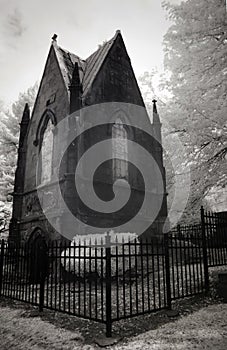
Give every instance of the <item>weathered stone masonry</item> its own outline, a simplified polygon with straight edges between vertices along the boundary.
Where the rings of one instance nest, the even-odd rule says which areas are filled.
[[[26,241],[37,236],[37,231],[47,240],[62,240],[61,236],[48,222],[42,211],[36,191],[37,169],[38,156],[43,142],[43,134],[50,120],[54,127],[64,118],[71,113],[76,111],[80,108],[106,102],[120,102],[129,103],[144,107],[144,103],[120,32],[118,30],[114,37],[103,45],[94,53],[85,60],[59,47],[55,38],[53,41],[47,59],[44,71],[31,117],[28,105],[26,104],[20,127],[20,136],[17,167],[15,181],[13,208],[13,213],[10,228],[10,239]],[[59,219],[62,211],[58,204],[56,195],[53,190],[53,185],[56,180],[55,168],[62,151],[56,147],[54,136],[55,128],[53,134],[53,152],[51,177],[48,183],[43,184],[45,200],[49,205],[57,224],[70,224],[66,219],[64,223],[60,223]],[[70,149],[68,153],[67,161],[65,162],[62,177],[65,188],[65,195],[70,197],[72,180],[71,171],[80,149]],[[149,235],[161,233],[163,223],[167,215],[166,193],[164,193],[162,207],[152,227],[147,233]],[[162,147],[156,143],[152,143],[149,148],[159,166],[165,185],[165,171],[162,156]],[[146,123],[157,139],[161,140],[161,125],[157,111],[154,101],[153,124],[149,121],[148,114]],[[100,188],[105,194],[108,186],[112,186],[110,179],[112,168],[106,168],[104,173],[100,175]],[[132,171],[129,176],[136,196],[142,196],[141,189],[136,176]],[[89,135],[88,139],[82,142],[81,147],[96,139],[97,135]],[[76,200],[72,197],[75,207],[75,211],[79,211]],[[139,141],[142,136],[138,133],[133,137]],[[86,217],[87,213],[81,212],[81,217]],[[100,215],[96,220],[104,220]]]

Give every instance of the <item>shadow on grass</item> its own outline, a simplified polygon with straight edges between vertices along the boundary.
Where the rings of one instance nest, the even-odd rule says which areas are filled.
[[[199,310],[207,305],[219,302],[218,298],[213,299],[209,296],[200,295],[183,299],[173,302],[173,309],[179,310],[179,316],[173,318],[167,316],[167,310],[160,311],[119,321],[113,323],[113,335],[115,335],[126,340],[131,337],[143,333],[147,331],[156,329],[161,326],[167,323],[172,322],[180,317],[185,316]],[[79,332],[84,338],[87,343],[92,343],[94,338],[105,335],[105,325],[92,321],[61,313],[46,309],[40,314],[37,307],[21,302],[5,298],[1,298],[0,303],[0,307],[9,307],[15,309],[22,309],[18,317],[39,317],[43,320],[50,323],[56,327],[60,327],[66,330],[75,331]]]

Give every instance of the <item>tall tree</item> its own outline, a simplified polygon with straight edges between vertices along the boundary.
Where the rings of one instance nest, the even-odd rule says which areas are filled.
[[[162,4],[168,13],[172,23],[164,38],[165,57],[164,61],[165,69],[170,73],[168,79],[164,81],[172,97],[167,106],[168,111],[167,116],[187,149],[187,163],[191,165],[192,185],[189,210],[198,210],[203,197],[204,199],[214,187],[224,187],[226,183],[227,133],[227,124],[226,120],[227,110],[227,31],[226,0],[188,0],[176,5],[166,1]]]
[[[0,103],[0,231],[7,228],[11,213],[12,199],[11,193],[13,192],[14,181],[14,177],[17,159],[17,154],[19,134],[19,126],[20,120],[22,116],[25,103],[28,103],[31,108],[33,106],[38,87],[37,83],[31,87],[25,92],[19,94],[19,98],[16,102],[12,104],[11,110],[5,108],[3,102]]]

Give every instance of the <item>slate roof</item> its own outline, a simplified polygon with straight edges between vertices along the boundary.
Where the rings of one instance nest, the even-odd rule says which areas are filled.
[[[86,65],[86,61],[81,59],[80,57],[66,50],[61,48],[55,44],[54,47],[55,51],[58,61],[61,72],[67,88],[67,90],[71,82],[74,66],[76,62],[78,63],[80,79],[82,83],[84,75]]]
[[[53,46],[58,59],[60,69],[67,88],[67,90],[71,82],[74,66],[76,62],[78,63],[80,80],[82,87],[82,98],[85,97],[90,88],[106,57],[110,49],[115,41],[117,37],[120,33],[120,31],[116,31],[114,37],[109,40],[102,45],[91,55],[85,60],[74,54],[60,47],[54,42]]]

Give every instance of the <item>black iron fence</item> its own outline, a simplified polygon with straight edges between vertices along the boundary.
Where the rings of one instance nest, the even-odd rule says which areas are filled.
[[[181,236],[179,237],[177,232],[173,232],[172,234],[167,236],[169,243],[170,269],[171,295],[171,299],[173,300],[190,296],[200,293],[207,289],[208,287],[206,284],[206,267],[204,261],[204,243],[202,239],[201,235],[195,235],[192,243],[189,232],[185,233],[184,237]]]
[[[205,212],[202,206],[201,211],[201,223],[192,225],[178,225],[171,233],[177,237],[182,240],[186,239],[192,243],[197,244],[196,242],[198,238],[204,238],[206,247],[207,263],[208,267],[219,266],[227,264],[227,212],[217,213],[209,212]]]
[[[37,305],[42,312],[43,307],[104,323],[107,327],[107,335],[110,335],[112,322],[162,309],[170,306],[171,301],[169,288],[171,282],[167,279],[166,268],[167,256],[164,243],[157,245],[151,242],[140,242],[136,240],[122,243],[112,242],[110,246],[107,242],[86,245],[81,241],[78,246],[53,242],[44,249],[37,246],[35,251],[28,246],[8,247],[3,240],[1,248],[0,275],[1,295],[11,298]]]
[[[206,237],[208,256],[208,267],[226,265],[227,263],[227,217],[226,213],[216,213],[206,212],[202,211],[202,220]]]
[[[132,241],[110,242],[111,237],[107,235],[104,240],[87,243],[80,241],[76,245],[53,242],[48,245],[39,243],[32,246],[27,245],[9,246],[2,240],[0,262],[0,291],[3,296],[27,302],[38,306],[41,312],[43,307],[59,311],[106,324],[106,330],[107,336],[111,336],[111,327],[113,322],[167,308],[171,308],[171,301],[204,292],[209,289],[208,267],[227,263],[226,222],[214,214],[206,213],[201,209],[201,224],[193,226],[179,226],[169,234],[165,234],[163,240],[158,242],[136,239]]]

